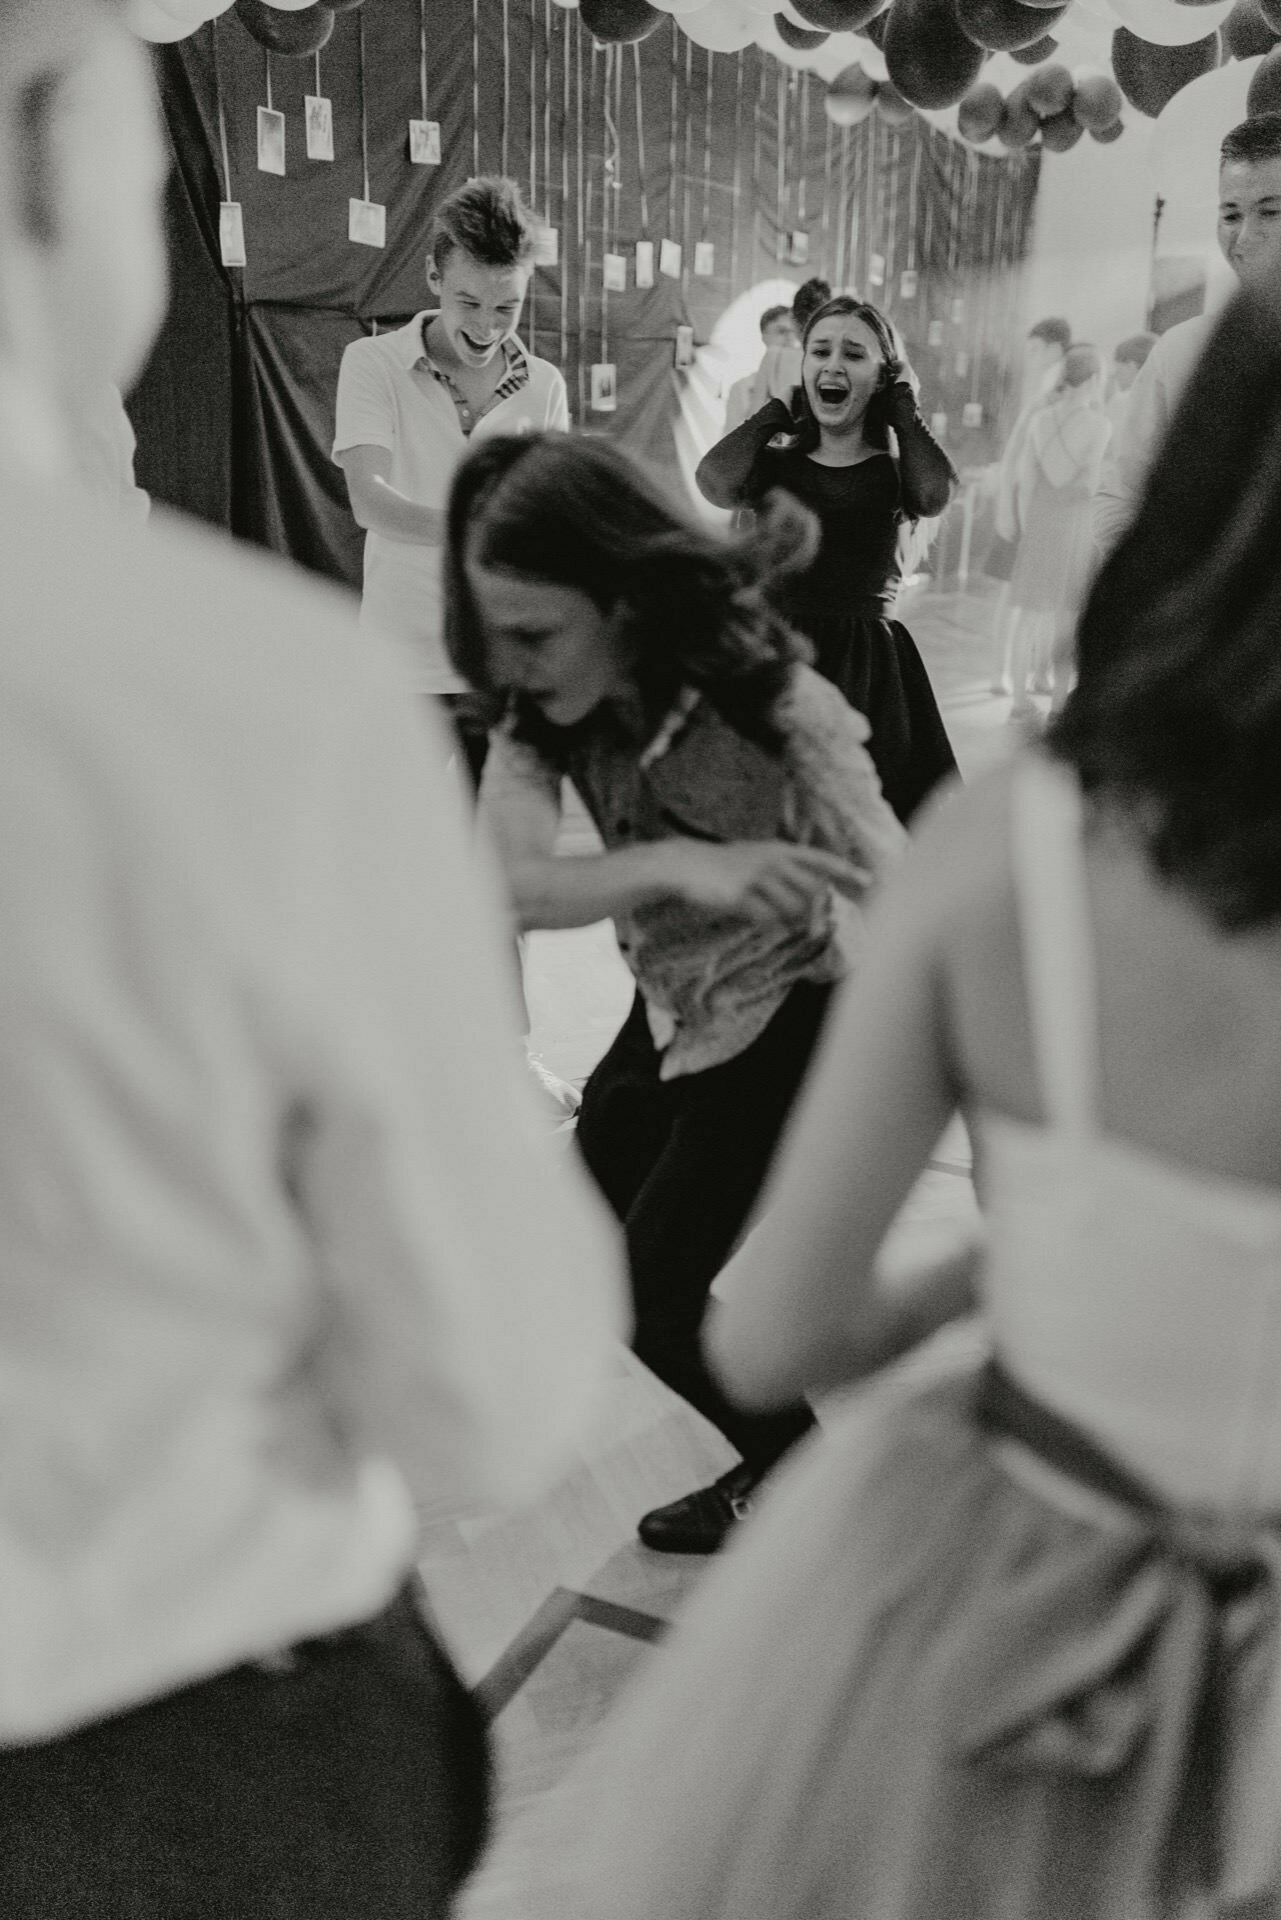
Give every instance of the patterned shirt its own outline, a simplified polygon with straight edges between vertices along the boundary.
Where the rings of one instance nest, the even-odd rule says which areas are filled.
[[[785,742],[779,755],[743,737],[704,699],[687,689],[642,752],[606,709],[570,751],[567,773],[581,795],[607,850],[676,837],[715,843],[778,840],[837,852],[864,874],[869,889],[896,859],[906,837],[885,801],[866,744],[869,726],[832,685],[805,666],[797,666],[777,711]],[[797,982],[838,980],[862,948],[863,908],[827,891],[803,919],[765,923],[741,911],[713,913],[672,896],[614,917],[619,946],[644,998],[664,1080],[708,1069],[738,1055],[758,1037]],[[482,808],[492,818],[519,818],[531,804],[559,809],[562,769],[508,727],[495,733],[482,789]]]
[[[529,365],[524,352],[510,340],[503,342],[505,372],[489,398],[480,408],[473,407],[451,376],[434,358],[427,343],[428,316],[422,321],[423,362],[434,377],[447,391],[454,402],[463,434],[469,437],[477,421],[503,401],[520,392],[529,382]]]

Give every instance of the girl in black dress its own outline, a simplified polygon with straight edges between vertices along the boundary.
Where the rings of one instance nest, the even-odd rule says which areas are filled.
[[[939,782],[956,772],[956,763],[924,664],[906,627],[889,617],[901,569],[903,526],[943,513],[956,486],[956,472],[921,417],[888,321],[876,308],[844,294],[825,303],[809,320],[803,336],[802,384],[791,408],[774,398],[707,453],[696,475],[702,494],[719,507],[755,509],[775,487],[790,493],[816,515],[823,531],[820,549],[810,568],[784,585],[779,603],[788,620],[814,643],[817,667],[872,724],[871,751],[887,800],[905,823]]]

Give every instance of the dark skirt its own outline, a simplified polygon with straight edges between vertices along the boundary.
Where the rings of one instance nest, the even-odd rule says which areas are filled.
[[[866,715],[872,730],[869,746],[886,798],[899,820],[906,824],[938,785],[959,771],[925,664],[908,629],[902,623],[868,612],[821,615],[797,622],[816,646],[816,669],[840,688],[851,705]]]

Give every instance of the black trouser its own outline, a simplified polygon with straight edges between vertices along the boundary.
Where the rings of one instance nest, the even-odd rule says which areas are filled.
[[[484,1837],[488,1791],[486,1748],[480,1714],[406,1593],[375,1620],[292,1648],[276,1667],[250,1663],[43,1744],[0,1750],[0,1912],[6,1920],[433,1920],[450,1912],[454,1893],[475,1864]]]
[[[576,1134],[586,1164],[625,1228],[635,1316],[634,1350],[650,1369],[718,1427],[754,1471],[764,1473],[814,1422],[804,1405],[767,1415],[746,1413],[729,1402],[709,1371],[699,1339],[712,1282],[730,1255],[755,1204],[782,1129],[818,1039],[831,992],[827,985],[796,985],[759,1039],[730,1061],[699,1073],[662,1081],[642,997],[638,993],[626,1022],[586,1085]]]

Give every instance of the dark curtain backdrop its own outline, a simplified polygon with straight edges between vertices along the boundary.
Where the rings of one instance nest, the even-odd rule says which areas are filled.
[[[709,55],[668,23],[639,47],[598,49],[574,13],[539,0],[372,0],[337,17],[333,38],[317,60],[270,59],[231,13],[155,56],[174,162],[168,201],[174,300],[167,325],[130,405],[139,441],[138,478],[155,496],[351,583],[359,579],[360,539],[329,451],[338,363],[348,341],[425,307],[424,248],[434,205],[475,171],[509,172],[558,236],[559,264],[536,270],[522,332],[530,347],[563,367],[577,424],[616,437],[673,476],[684,373],[673,365],[675,328],[688,323],[701,344],[733,298],[768,278],[820,273],[881,303],[901,327],[922,380],[927,411],[946,415],[945,438],[959,463],[988,458],[1022,321],[1019,268],[1030,236],[1037,156],[980,157],[918,118],[898,130],[874,117],[855,129],[836,129],[823,111],[823,83],[758,51]],[[256,110],[269,99],[286,120],[286,177],[256,170]],[[633,248],[643,238],[682,245],[681,274],[636,290]],[[334,162],[306,157],[303,95],[319,91],[333,101]],[[248,265],[226,270],[219,263],[218,206],[228,196],[242,205]],[[365,193],[387,208],[385,249],[348,240],[348,201]],[[442,164],[425,168],[408,161],[408,120],[424,116],[441,124]],[[591,412],[589,367],[599,360],[618,366],[616,413]],[[604,291],[604,253],[627,255],[627,292]],[[712,272],[695,273],[695,243],[713,245]],[[426,115],[420,46],[426,20]]]

